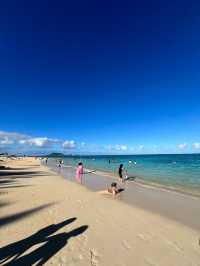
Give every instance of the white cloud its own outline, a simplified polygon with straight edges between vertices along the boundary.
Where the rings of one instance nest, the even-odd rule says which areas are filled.
[[[193,145],[192,145],[194,149],[200,149],[200,143],[193,143]]]
[[[0,144],[3,145],[10,145],[15,143],[22,139],[24,139],[28,137],[27,135],[17,133],[13,132],[10,132],[0,131]]]
[[[111,151],[113,149],[112,145],[107,145],[103,148],[105,148],[105,150]]]
[[[117,151],[127,151],[128,149],[127,145],[120,144],[112,145],[111,144],[104,146],[104,149],[111,152],[112,150],[112,152]]]
[[[71,140],[72,141],[65,140],[67,141],[64,141],[62,145],[64,149],[72,149],[76,147],[76,145],[75,141]]]
[[[1,140],[0,139],[0,144],[5,145],[10,145],[14,143],[14,141],[10,139],[6,136]]]
[[[139,148],[141,150],[145,149],[144,148],[144,145],[140,145]]]
[[[125,151],[129,148],[125,145],[123,145],[117,144],[115,147],[116,150],[119,151]]]
[[[179,144],[178,147],[178,148],[182,150],[186,148],[187,148],[187,143],[181,143],[183,144]]]
[[[19,140],[20,139],[26,138],[28,137],[27,135],[14,132],[10,132],[0,131],[0,138],[4,138],[7,137],[11,139]]]
[[[43,147],[48,147],[52,145],[60,142],[61,141],[57,139],[53,139],[45,137],[36,137],[38,138],[34,138],[24,139],[19,141],[20,144],[26,144],[32,146],[41,147],[45,148]]]
[[[9,147],[17,148],[19,150],[23,149],[27,149],[28,151],[28,147],[37,148],[50,148],[63,149],[61,148],[68,149],[72,149],[76,147],[77,146],[74,140],[68,141],[69,140],[64,141],[61,139],[57,139],[45,137],[33,137],[28,135],[12,132],[10,132],[0,131],[0,143],[1,147],[5,145],[10,145]],[[85,147],[85,142],[81,142],[79,145],[82,147]],[[12,147],[11,143],[12,144],[14,145]]]

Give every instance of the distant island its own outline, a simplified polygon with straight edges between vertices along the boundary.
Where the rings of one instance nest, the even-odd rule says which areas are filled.
[[[52,153],[50,154],[43,157],[62,157],[66,156],[62,153]]]

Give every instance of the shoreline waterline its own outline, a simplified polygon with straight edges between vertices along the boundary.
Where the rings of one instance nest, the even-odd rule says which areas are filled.
[[[135,178],[135,181],[138,182],[155,187],[175,191],[194,196],[200,196],[200,154],[175,154],[171,155],[115,155],[111,156],[107,155],[82,156],[65,156],[61,157],[65,165],[71,165],[76,168],[78,162],[82,162],[85,168],[92,169],[107,175],[114,177],[118,177],[118,168],[120,164],[124,164],[125,171],[127,171],[129,177]],[[54,161],[56,158],[51,157]]]
[[[128,181],[124,183],[118,182],[119,188],[123,188],[125,190],[117,196],[116,199],[125,203],[131,206],[138,207],[151,212],[156,213],[162,216],[180,223],[192,228],[200,230],[200,220],[197,218],[200,217],[200,198],[176,191],[168,190],[139,183],[139,182]],[[104,190],[105,191],[112,182],[116,181],[116,177],[108,175],[105,172],[102,176],[99,171],[90,173],[83,175],[83,186],[92,191],[97,192]],[[55,163],[54,166],[50,163],[48,166],[50,169],[69,181],[75,182],[75,167],[73,166],[66,165],[60,169]]]
[[[179,193],[183,195],[188,196],[195,198],[199,198],[200,200],[200,190],[197,190],[189,188],[186,186],[177,185],[176,187],[173,183],[173,185],[168,185],[161,183],[154,182],[146,180],[144,177],[136,175],[132,176],[130,176],[126,182],[133,182],[139,185],[152,189],[169,192],[174,193]],[[113,172],[111,172],[104,170],[96,168],[97,169],[88,168],[84,168],[88,173],[89,174],[91,173],[95,175],[102,176],[110,178],[115,178],[113,179],[118,180],[118,175]],[[68,164],[63,164],[62,167],[69,167],[75,170],[76,168],[76,166]],[[53,160],[57,161],[54,159],[53,159]]]

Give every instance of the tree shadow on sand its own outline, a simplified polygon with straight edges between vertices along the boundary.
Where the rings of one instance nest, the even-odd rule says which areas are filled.
[[[68,238],[75,237],[81,234],[89,227],[85,225],[77,228],[69,232],[65,233],[61,233],[56,235],[50,236],[51,235],[63,227],[75,221],[77,218],[71,218],[58,224],[53,224],[44,228],[40,230],[34,234],[24,239],[17,242],[11,244],[0,249],[0,264],[4,263],[3,265],[11,266],[14,265],[28,266],[31,265],[42,265],[46,262],[67,244]],[[43,245],[31,252],[25,255],[22,255],[35,245],[44,243]]]
[[[31,215],[36,212],[40,211],[55,204],[56,203],[48,203],[50,204],[45,204],[35,208],[32,208],[32,209],[17,213],[2,217],[0,217],[0,227],[1,227],[14,222],[21,219],[25,218]]]
[[[9,177],[16,177],[20,176],[20,178],[24,178],[25,175],[26,177],[26,178],[30,176],[30,177],[37,176],[42,176],[46,175],[46,174],[40,171],[10,171],[4,170],[0,172],[0,177],[4,176]]]

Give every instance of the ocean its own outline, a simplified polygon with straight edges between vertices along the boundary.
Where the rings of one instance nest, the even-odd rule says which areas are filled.
[[[192,193],[196,193],[200,194],[200,154],[172,154],[170,155],[114,155],[82,156],[67,156],[63,157],[64,164],[69,165],[75,166],[81,161],[84,165],[84,167],[92,170],[96,170],[110,173],[111,174],[117,175],[119,164],[123,164],[125,169],[128,173],[128,176],[135,177],[137,181],[140,181],[156,185],[160,185],[170,189],[175,189],[187,191]]]

